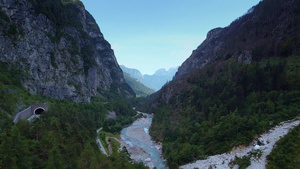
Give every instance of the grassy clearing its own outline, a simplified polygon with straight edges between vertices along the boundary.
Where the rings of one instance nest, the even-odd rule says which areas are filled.
[[[102,130],[98,133],[101,134],[101,133],[104,134],[107,138],[107,136],[111,137],[115,137],[119,139],[121,139],[120,134],[118,133],[110,133]]]

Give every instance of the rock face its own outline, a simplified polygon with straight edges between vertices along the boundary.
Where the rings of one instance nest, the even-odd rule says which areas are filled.
[[[85,101],[89,101],[92,96],[100,96],[104,97],[110,92],[124,95],[128,97],[133,97],[134,93],[130,87],[125,83],[122,72],[117,62],[110,45],[105,39],[94,19],[84,8],[80,2],[63,4],[60,0],[48,0],[44,1],[30,0],[0,0],[0,61],[5,63],[24,72],[24,76],[22,80],[24,86],[33,94],[40,94],[54,98],[65,99],[71,99],[78,102]]]
[[[179,79],[178,78],[188,74],[189,73],[201,68],[211,61],[216,57],[216,53],[222,44],[221,38],[221,34],[223,30],[222,28],[217,28],[212,30],[207,33],[207,37],[203,43],[195,50],[193,51],[191,55],[179,68],[177,73],[176,74],[175,78]]]

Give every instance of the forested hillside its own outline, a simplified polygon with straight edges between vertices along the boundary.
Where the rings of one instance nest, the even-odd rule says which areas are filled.
[[[111,95],[109,99],[92,98],[91,103],[76,103],[70,100],[58,100],[38,95],[31,95],[22,85],[20,78],[23,72],[16,69],[12,69],[4,63],[0,62],[0,164],[0,168],[11,169],[11,168],[34,169],[53,169],[72,168],[77,169],[114,168],[146,168],[141,164],[132,164],[126,150],[120,152],[109,157],[102,154],[96,143],[96,130],[101,127],[107,132],[118,133],[125,126],[133,122],[136,117],[136,113],[129,102],[117,96]],[[20,121],[15,125],[12,123],[13,117],[17,112],[22,110],[32,103],[45,103],[49,106],[49,110],[42,113],[40,117],[32,122],[25,121]],[[107,111],[113,111],[117,112],[117,119],[106,119]]]
[[[156,109],[151,130],[151,135],[164,143],[163,145],[164,154],[170,165],[174,167],[193,161],[195,159],[204,158],[208,155],[223,153],[228,151],[234,146],[248,144],[253,140],[256,134],[261,133],[282,121],[294,118],[300,114],[299,110],[300,106],[300,56],[297,55],[286,58],[272,58],[253,63],[248,65],[239,64],[234,58],[224,62],[215,63],[196,73],[185,81],[184,87],[179,94],[171,98],[168,104]]]
[[[168,162],[170,168],[176,168],[181,165],[191,162],[197,159],[203,159],[210,155],[227,152],[236,145],[247,145],[259,134],[282,121],[292,119],[300,114],[300,53],[299,47],[300,37],[299,30],[300,24],[299,1],[291,0],[264,0],[243,16],[225,28],[216,29],[210,32],[206,40],[200,45],[180,68],[174,80],[165,85],[153,98],[147,108],[152,110],[155,114],[150,132],[152,136],[163,143],[163,153]]]

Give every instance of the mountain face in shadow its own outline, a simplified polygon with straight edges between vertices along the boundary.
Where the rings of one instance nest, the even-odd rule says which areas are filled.
[[[204,159],[208,156],[228,152],[235,146],[248,144],[252,142],[256,135],[260,134],[275,125],[285,120],[292,119],[299,115],[300,95],[300,1],[296,0],[264,0],[251,9],[243,16],[234,21],[227,27],[214,29],[208,32],[206,39],[179,68],[173,80],[152,96],[145,109],[154,114],[153,122],[149,133],[156,139],[163,142],[163,154],[170,168],[176,168],[181,165],[191,162],[197,159]]]

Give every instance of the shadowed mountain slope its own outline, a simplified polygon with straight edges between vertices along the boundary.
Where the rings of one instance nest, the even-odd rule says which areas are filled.
[[[155,114],[150,132],[153,137],[163,142],[163,153],[168,162],[170,168],[174,168],[197,159],[202,159],[210,155],[228,152],[233,146],[248,144],[254,139],[255,135],[263,132],[281,121],[294,118],[300,114],[300,21],[300,0],[263,0],[244,15],[233,22],[228,27],[213,29],[207,34],[207,38],[180,67],[174,79],[153,95],[145,108]]]

